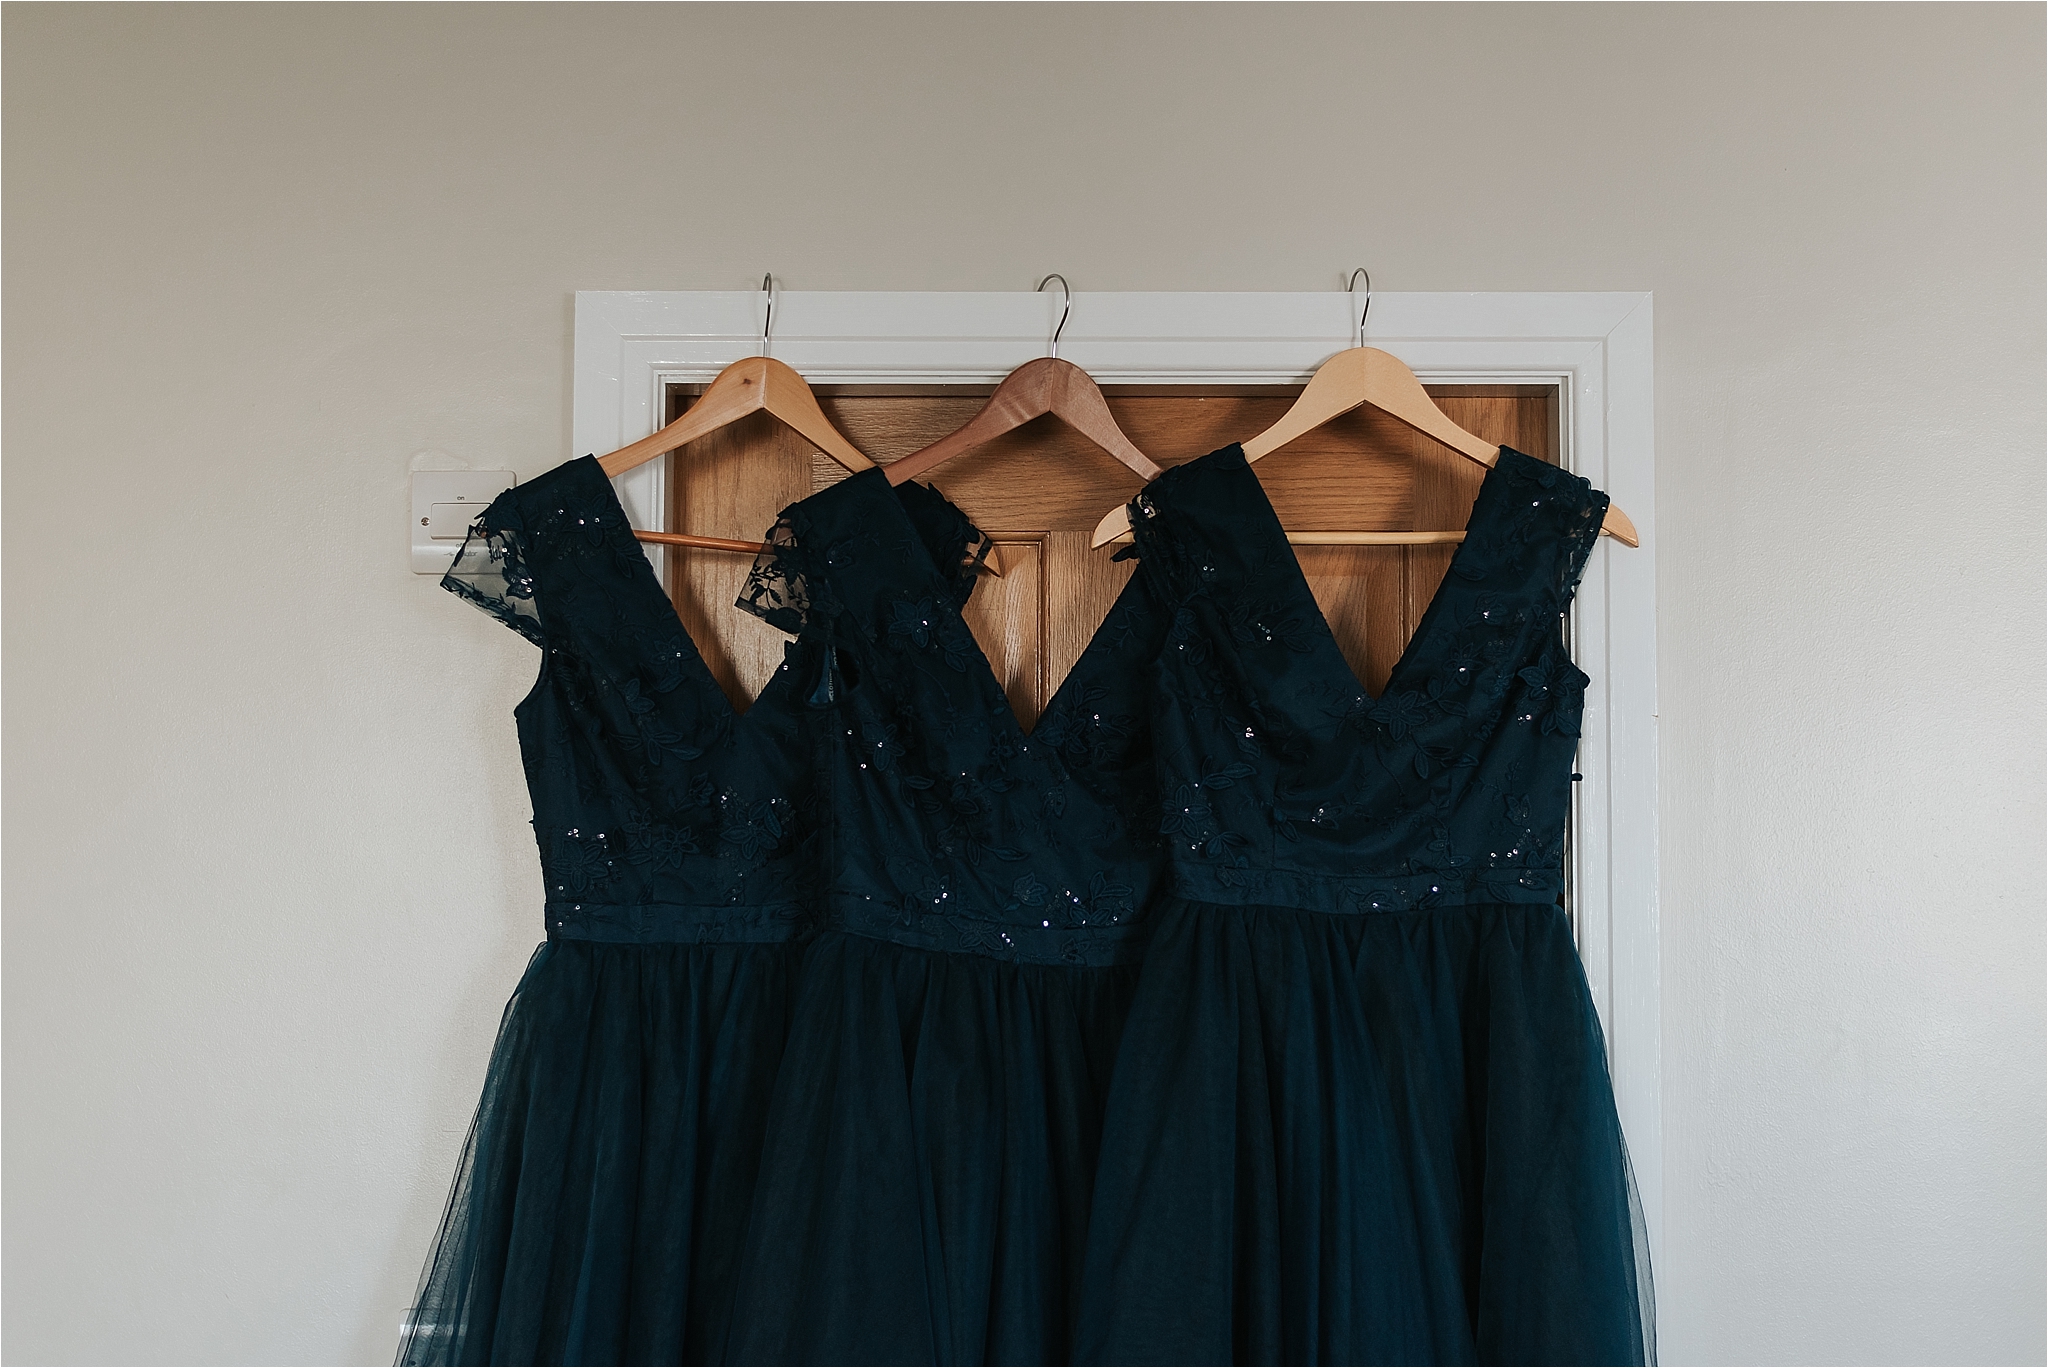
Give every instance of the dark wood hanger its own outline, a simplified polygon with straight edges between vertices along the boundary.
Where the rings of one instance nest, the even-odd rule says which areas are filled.
[[[1047,413],[1059,418],[1149,482],[1164,471],[1140,451],[1118,426],[1097,383],[1077,365],[1057,358],[1058,339],[1072,302],[1068,294],[1054,336],[1050,355],[1027,362],[1009,374],[977,414],[955,432],[924,448],[887,464],[885,474],[893,486],[919,477],[948,460]],[[1066,291],[1065,279],[1055,274],[1040,282],[1039,288],[1057,278]]]

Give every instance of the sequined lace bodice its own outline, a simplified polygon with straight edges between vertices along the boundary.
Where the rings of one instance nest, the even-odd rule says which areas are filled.
[[[1148,583],[1131,582],[1032,732],[1024,732],[966,623],[944,567],[926,553],[880,471],[862,472],[786,511],[757,575],[762,597],[792,613],[802,641],[827,655],[831,713],[817,762],[831,832],[822,872],[834,926],[911,945],[1035,963],[1104,964],[1135,954],[1141,915],[1164,874],[1164,851],[1148,815],[1155,807],[1144,668],[1161,641],[1166,621]]]
[[[1380,697],[1369,696],[1344,659],[1242,449],[1233,445],[1165,473],[1132,506],[1138,554],[1173,619],[1157,668],[1155,715],[1162,830],[1171,845],[1176,892],[1211,901],[1364,913],[1473,902],[1555,902],[1562,887],[1562,846],[1586,677],[1569,658],[1561,621],[1598,531],[1608,499],[1582,479],[1510,448],[1488,472],[1450,569]]]
[[[478,521],[444,584],[530,638],[544,653],[539,678],[515,712],[546,888],[546,923],[551,936],[631,942],[783,940],[815,926],[820,844],[816,744],[823,651],[808,641],[792,641],[766,688],[743,715],[734,709],[684,628],[635,538],[601,465],[587,457],[571,461],[501,495]],[[958,564],[976,534],[958,511],[926,486],[905,486],[887,500],[927,562]],[[964,598],[970,575],[933,573],[925,580]],[[775,620],[774,606],[749,597],[741,606]]]

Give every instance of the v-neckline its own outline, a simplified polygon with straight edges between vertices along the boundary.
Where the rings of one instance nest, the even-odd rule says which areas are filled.
[[[1390,670],[1386,688],[1377,695],[1358,677],[1318,601],[1280,520],[1240,444],[1233,443],[1173,469],[1189,469],[1203,462],[1215,461],[1218,469],[1243,476],[1249,488],[1238,492],[1237,513],[1267,564],[1275,565],[1313,623],[1319,648],[1327,652],[1358,699],[1371,709],[1393,694],[1416,658],[1418,647],[1444,610],[1462,570],[1470,570],[1492,528],[1481,520],[1500,500],[1494,487],[1507,477],[1502,472],[1512,458],[1535,459],[1504,445],[1497,460],[1485,470],[1466,523],[1464,540],[1457,544],[1445,573]],[[1194,540],[1206,542],[1209,532],[1201,517],[1177,506],[1173,498],[1160,499],[1151,485],[1140,495],[1158,515],[1162,511],[1183,527],[1192,529]]]
[[[951,615],[953,623],[973,646],[972,669],[977,678],[974,687],[993,698],[989,708],[991,715],[999,713],[1020,748],[1034,747],[1040,727],[1068,701],[1071,690],[1087,687],[1077,679],[1101,647],[1109,626],[1135,589],[1136,575],[1129,577],[1057,688],[1048,697],[1035,722],[1028,729],[1018,715],[989,658],[964,618],[965,601],[946,591],[935,594],[939,611]],[[944,591],[947,567],[937,565],[908,508],[904,507],[900,498],[890,497],[888,505],[903,522],[903,531],[912,551]],[[886,480],[886,474],[880,468],[856,473],[832,487],[842,489],[859,481]],[[944,494],[934,485],[925,486],[943,500]],[[915,591],[915,587],[906,582],[903,587]]]
[[[633,533],[630,520],[611,478],[593,455],[587,455],[578,462],[590,466],[590,477],[604,492],[598,509],[606,518],[611,533],[623,544],[618,550],[629,550],[636,564],[627,577],[657,601],[656,621],[665,623],[686,644],[703,674],[700,683],[716,696],[717,706],[723,709],[722,728],[736,732],[777,694],[778,687],[796,688],[794,681],[784,682],[789,670],[779,666],[743,710],[717,681],[702,651]]]
[[[1073,661],[1073,665],[1038,712],[1038,720],[1027,727],[1010,700],[1010,690],[1006,690],[987,653],[967,623],[967,602],[955,598],[950,594],[942,594],[941,611],[952,615],[952,621],[975,646],[975,669],[979,675],[976,686],[995,697],[995,705],[988,713],[1001,713],[1022,750],[1027,750],[1036,740],[1038,729],[1066,701],[1068,688],[1086,688],[1075,683],[1075,679],[1102,643],[1102,635],[1124,602],[1124,597],[1132,591],[1137,575],[1133,575],[1116,594],[1103,618]],[[932,550],[919,532],[907,509],[901,506],[901,500],[890,500],[906,522],[914,554],[924,558],[924,564],[942,583],[946,577],[946,568],[932,561]],[[939,498],[946,498],[942,489],[928,483],[927,487]],[[841,482],[848,483],[868,475],[868,471],[861,471]],[[883,480],[888,478],[878,469],[872,472]]]

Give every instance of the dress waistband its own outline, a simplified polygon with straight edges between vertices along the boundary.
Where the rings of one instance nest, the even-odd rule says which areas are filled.
[[[629,904],[549,901],[544,908],[549,939],[593,941],[628,944],[656,944],[779,943],[796,939],[812,928],[813,920],[799,904],[744,905],[659,903]]]
[[[1022,963],[1102,967],[1134,960],[1141,952],[1139,917],[1136,908],[1099,923],[1042,917],[1036,920],[984,918],[962,911],[932,912],[904,900],[836,890],[825,896],[822,916],[796,903],[756,906],[659,903],[626,904],[550,901],[545,905],[548,938],[626,944],[772,944],[796,940],[820,929],[830,929],[939,953],[964,953]]]
[[[828,895],[826,925],[837,930],[931,951],[969,954],[1021,963],[1105,967],[1134,960],[1142,953],[1142,934],[1147,923],[1141,908],[1129,904],[1094,921],[1057,905],[1047,896],[1045,916],[988,917],[964,910],[932,911],[916,899],[835,890]]]
[[[1504,866],[1391,876],[1341,876],[1274,868],[1256,869],[1181,860],[1173,871],[1172,890],[1180,898],[1213,904],[1270,906],[1347,915],[1401,912],[1482,904],[1555,904],[1563,891],[1562,870]]]

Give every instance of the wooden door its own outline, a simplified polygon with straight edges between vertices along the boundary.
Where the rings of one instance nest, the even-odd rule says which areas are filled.
[[[1141,488],[1138,477],[1055,420],[1044,418],[933,471],[930,481],[1000,544],[1006,575],[981,580],[967,610],[968,620],[1025,726],[1031,725],[1093,635],[1134,566],[1086,545],[1101,516]],[[1361,408],[1259,462],[1256,469],[1284,524],[1297,529],[1463,528],[1483,473],[1480,467],[1374,410]],[[774,419],[758,414],[671,456],[671,528],[714,536],[758,537],[771,525],[780,509],[847,474]],[[1450,546],[1322,547],[1297,547],[1306,577],[1349,663],[1372,692],[1380,692],[1450,563]],[[1108,387],[1111,409],[1133,442],[1162,465],[1173,465],[1261,431],[1286,411],[1300,387]],[[725,552],[673,549],[670,576],[677,609],[728,694],[744,709],[782,659],[783,634],[734,607],[752,558]],[[992,387],[818,387],[824,411],[857,446],[882,464],[920,448],[965,423]],[[1552,462],[1557,459],[1557,399],[1552,387],[1427,387],[1454,422],[1475,433]],[[688,405],[689,394],[672,395],[671,418]]]

